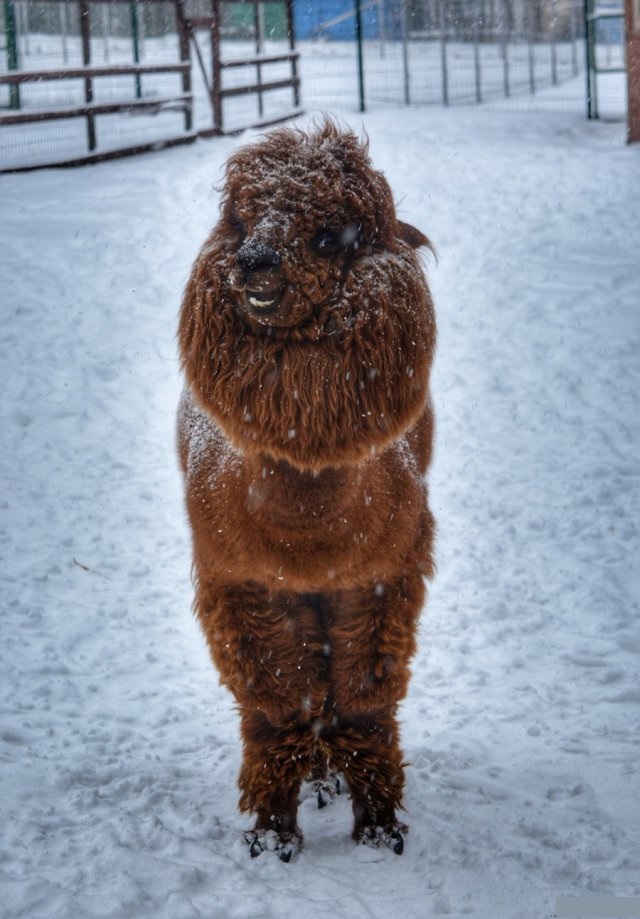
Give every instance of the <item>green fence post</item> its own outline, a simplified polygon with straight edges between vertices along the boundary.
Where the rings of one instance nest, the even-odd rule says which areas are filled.
[[[140,63],[139,44],[139,27],[137,5],[135,1],[130,4],[130,15],[133,49],[134,64]],[[135,90],[137,99],[142,97],[141,82],[140,74],[135,74]]]
[[[89,0],[79,0],[80,31],[81,35],[83,66],[89,70],[91,62],[91,44],[90,13]],[[95,115],[92,110],[86,114],[87,134],[87,144],[89,152],[95,150],[97,143],[96,134]],[[88,107],[92,106],[94,97],[93,88],[93,80],[91,76],[85,76],[84,83],[85,101]]]
[[[13,0],[4,0],[4,11],[6,34],[7,70],[18,70],[18,57],[17,36],[15,6]],[[10,84],[9,89],[9,96],[10,100],[9,105],[11,109],[20,109],[20,93],[18,84]]]
[[[595,58],[595,44],[594,37],[595,23],[592,19],[592,4],[591,0],[584,0],[585,34],[586,56],[587,111],[587,118],[592,119],[597,118],[597,92]]]
[[[366,107],[365,102],[364,66],[363,53],[363,36],[362,17],[361,0],[355,0],[355,25],[357,49],[359,94],[359,110],[364,113]]]

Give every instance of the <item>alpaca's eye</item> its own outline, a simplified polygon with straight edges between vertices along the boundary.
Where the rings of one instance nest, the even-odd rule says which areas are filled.
[[[245,239],[247,234],[245,225],[240,219],[235,211],[233,211],[226,217],[226,222],[232,233],[238,237],[241,243]]]
[[[310,244],[313,250],[320,255],[329,257],[335,254],[345,247],[342,241],[342,234],[327,228],[323,228],[316,233],[311,239]]]
[[[350,224],[340,229],[322,228],[316,232],[310,241],[311,247],[316,254],[327,257],[331,257],[341,252],[355,252],[359,247],[362,241],[360,224]]]

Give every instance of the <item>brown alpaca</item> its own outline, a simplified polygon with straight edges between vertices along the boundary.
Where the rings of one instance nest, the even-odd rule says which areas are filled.
[[[239,780],[241,809],[257,814],[255,829],[246,835],[252,856],[273,848],[287,862],[302,841],[296,818],[301,781],[314,778],[321,806],[331,774],[343,775],[352,797],[355,839],[402,851],[404,826],[396,820],[405,780],[395,711],[407,688],[417,621],[424,599],[424,579],[433,573],[432,547],[434,526],[423,477],[430,459],[433,422],[427,387],[435,344],[435,324],[431,298],[415,249],[429,242],[419,231],[397,219],[388,181],[372,168],[365,145],[327,120],[312,133],[280,128],[234,154],[228,163],[220,220],[197,257],[182,303],[178,341],[186,384],[179,411],[178,436],[194,548],[195,608],[223,682],[234,694],[240,709],[244,756]]]

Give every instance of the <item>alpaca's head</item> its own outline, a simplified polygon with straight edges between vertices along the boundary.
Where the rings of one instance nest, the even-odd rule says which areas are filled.
[[[273,131],[265,139],[236,153],[229,162],[221,217],[216,232],[224,243],[230,279],[238,307],[251,322],[273,327],[294,327],[312,321],[332,307],[338,306],[342,285],[354,261],[374,250],[393,250],[404,226],[397,223],[391,190],[384,176],[372,168],[366,147],[351,132],[342,132],[328,120],[313,134],[285,129]]]
[[[183,304],[181,320],[181,353],[187,376],[198,398],[238,447],[268,452],[307,468],[361,457],[383,446],[416,417],[426,398],[428,372],[436,336],[428,289],[414,249],[429,242],[419,231],[397,219],[392,195],[385,177],[371,166],[367,145],[327,120],[313,132],[279,128],[234,154],[227,165],[220,220],[198,258]]]

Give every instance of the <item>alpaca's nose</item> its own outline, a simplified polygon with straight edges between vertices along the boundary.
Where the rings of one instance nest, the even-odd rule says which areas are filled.
[[[272,247],[268,244],[260,240],[254,239],[249,239],[244,242],[238,251],[236,256],[238,264],[247,275],[261,269],[266,269],[279,267],[282,263],[282,259],[279,253]]]

